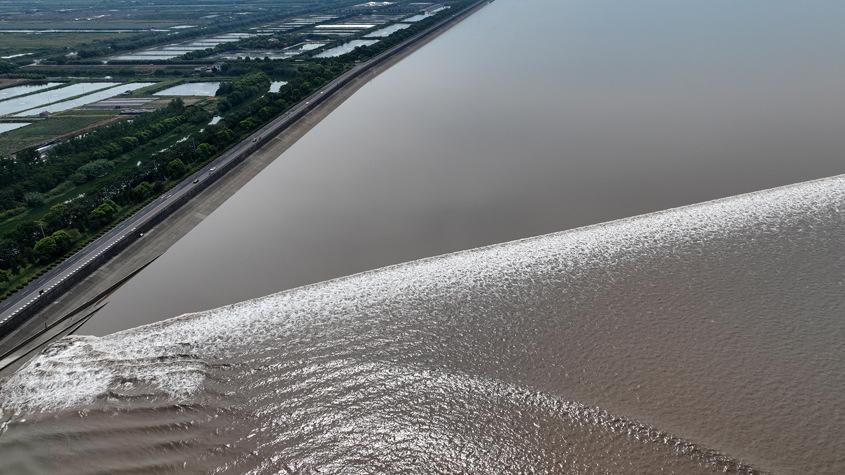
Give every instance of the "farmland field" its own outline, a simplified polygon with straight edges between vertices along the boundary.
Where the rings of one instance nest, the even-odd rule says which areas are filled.
[[[114,114],[109,111],[97,111],[97,113],[78,114],[54,116],[44,120],[37,121],[23,128],[4,133],[0,137],[0,155],[4,156],[51,139],[111,118]]]
[[[7,56],[25,53],[36,53],[45,52],[56,49],[67,49],[68,52],[72,51],[74,46],[96,40],[101,40],[119,36],[128,37],[134,33],[114,33],[110,32],[100,33],[17,33],[1,32],[0,37],[0,56]],[[8,24],[0,23],[0,29],[9,28]],[[20,28],[19,24],[14,27]]]

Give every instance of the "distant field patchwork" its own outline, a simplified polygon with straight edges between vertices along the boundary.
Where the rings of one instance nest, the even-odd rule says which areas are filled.
[[[27,126],[0,134],[0,156],[4,156],[20,150],[52,139],[58,136],[63,135],[111,118],[113,114],[109,112],[103,112],[96,115],[92,114],[60,116],[55,116],[45,120],[36,121]]]

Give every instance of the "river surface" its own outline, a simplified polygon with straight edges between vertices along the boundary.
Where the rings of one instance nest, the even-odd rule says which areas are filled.
[[[366,85],[154,263],[124,287],[82,332],[99,335],[187,312],[219,306],[314,282],[418,258],[516,239],[845,172],[845,28],[845,6],[834,2],[699,2],[695,7],[666,0],[645,2],[502,0],[490,4]]]
[[[834,2],[733,2],[496,0],[366,85],[110,299],[110,303],[78,333],[57,343],[0,388],[0,472],[195,470],[220,472],[455,473],[618,473],[738,471],[845,473],[845,397],[845,177],[833,178],[407,264],[262,297],[285,289],[415,259],[842,173],[845,117],[845,4]],[[161,321],[174,315],[222,306],[214,310]]]
[[[691,473],[722,472],[843,473],[845,406],[845,281],[845,175],[833,178],[377,270],[99,337],[75,336],[60,340],[0,385],[0,472],[20,474],[69,472],[366,473]]]

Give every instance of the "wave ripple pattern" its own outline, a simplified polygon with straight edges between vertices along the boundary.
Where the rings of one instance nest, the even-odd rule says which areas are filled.
[[[71,336],[58,341],[2,383],[0,391],[0,473],[202,470],[217,473],[573,473],[842,472],[845,356],[843,277],[845,273],[845,178],[840,176],[389,267],[100,337]]]

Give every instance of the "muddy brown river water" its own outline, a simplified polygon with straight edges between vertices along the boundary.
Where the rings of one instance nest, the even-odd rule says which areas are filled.
[[[406,264],[274,294],[278,291],[396,263],[842,173],[845,117],[845,4],[827,1],[673,2],[497,0],[373,80],[120,291],[79,333],[59,342],[0,388],[0,472],[172,471],[255,472],[629,473],[735,471],[845,473],[845,240],[845,178],[836,177]],[[214,307],[221,308],[163,321],[167,317]]]
[[[690,473],[718,471],[801,473],[841,473],[845,446],[841,435],[845,373],[845,240],[845,177],[838,177],[386,268],[99,337],[73,336],[60,341],[4,382],[0,395],[0,471],[11,473],[184,470],[229,473],[395,473],[563,473]]]

